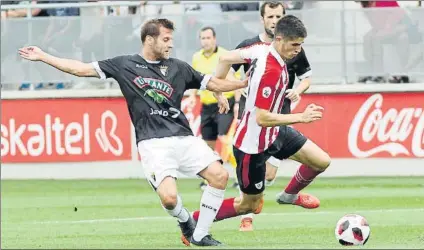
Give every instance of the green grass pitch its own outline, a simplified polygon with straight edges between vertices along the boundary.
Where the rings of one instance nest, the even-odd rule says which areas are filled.
[[[46,180],[34,181],[1,181],[1,248],[75,248],[79,249],[96,248],[134,248],[187,248],[180,243],[180,235],[176,220],[167,215],[161,208],[157,197],[145,180],[78,180],[58,181]],[[274,200],[275,194],[288,183],[288,178],[279,178],[273,186],[265,191],[265,205],[262,213],[254,218],[254,232],[239,232],[239,217],[215,223],[212,229],[213,236],[226,244],[227,248],[343,248],[336,240],[334,234],[335,222],[346,213],[357,213],[366,217],[371,227],[371,237],[366,245],[358,248],[398,249],[411,248],[424,248],[424,177],[383,178],[371,177],[368,178],[318,178],[306,191],[318,196],[321,201],[321,207],[315,210],[307,210],[289,205],[278,205]],[[191,211],[199,207],[201,192],[198,188],[199,180],[183,179],[177,183],[185,205]],[[226,197],[238,195],[237,189],[227,188]]]

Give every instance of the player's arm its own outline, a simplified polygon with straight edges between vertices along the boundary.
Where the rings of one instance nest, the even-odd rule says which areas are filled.
[[[296,70],[296,75],[300,81],[299,85],[296,88],[296,92],[300,94],[302,94],[308,90],[310,86],[311,82],[311,78],[312,72],[310,65],[305,52],[303,48],[301,52],[301,57],[299,63],[299,64]]]
[[[206,89],[215,92],[225,92],[232,91],[237,89],[247,87],[247,81],[240,81],[238,80],[234,81],[226,80],[224,75],[224,79],[220,79],[214,76],[202,74],[194,69],[189,65],[187,63],[183,63],[184,67],[187,85],[186,84],[186,89],[198,89],[202,90]]]
[[[228,76],[231,77],[231,74],[230,69],[233,63],[234,64],[241,64],[246,62],[247,61],[243,58],[243,54],[240,49],[236,49],[236,50],[229,51],[223,54],[219,57],[219,61],[217,66],[215,75],[217,78],[224,79]]]
[[[287,93],[286,98],[287,98],[293,101],[297,101],[301,98],[299,96],[305,92],[309,89],[311,83],[311,79],[312,71],[304,50],[302,49],[298,64],[298,66],[295,72],[297,77],[300,81],[300,83],[292,90],[287,90],[286,93]]]
[[[41,61],[64,72],[77,76],[82,77],[100,77],[95,68],[93,64],[89,63],[84,63],[78,60],[68,59],[56,57],[47,53],[43,51],[39,48],[34,46],[30,46],[19,49],[19,53],[22,58],[33,61]]]
[[[248,83],[248,80],[246,79],[243,81],[235,80],[237,81],[231,81],[226,79],[222,79],[215,77],[212,76],[206,84],[205,88],[208,90],[215,92],[225,92],[232,91],[243,88],[247,87]]]
[[[272,127],[284,125],[289,125],[297,123],[308,123],[322,118],[322,107],[312,104],[307,107],[303,113],[289,114],[279,114],[270,111],[274,110],[275,111],[283,101],[281,95],[275,87],[277,82],[280,81],[280,73],[276,70],[271,70],[264,73],[259,81],[258,87],[256,93],[255,99],[256,115],[256,121],[259,126],[266,127]]]
[[[283,114],[271,113],[269,110],[257,108],[256,113],[256,120],[259,126],[266,127],[272,127],[285,125],[289,125],[299,123],[309,123],[318,120],[322,118],[323,107],[318,106],[314,104],[309,104],[304,112],[300,113],[288,114]]]
[[[289,115],[273,113],[270,111],[275,108],[275,105],[280,106],[276,103],[281,93],[277,93],[276,84],[280,79],[280,74],[277,70],[272,70],[264,73],[259,81],[258,87],[256,93],[255,99],[256,115],[256,121],[259,126],[266,127],[272,127],[284,125],[288,125],[302,122],[302,114],[287,114]]]

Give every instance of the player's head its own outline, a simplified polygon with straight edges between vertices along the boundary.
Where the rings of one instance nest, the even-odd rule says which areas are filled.
[[[173,22],[167,19],[151,19],[144,24],[141,30],[141,40],[144,47],[147,48],[150,53],[159,60],[163,59],[167,59],[170,57],[171,51],[173,47],[173,36],[174,26]]]
[[[279,19],[280,20],[285,14],[285,10],[284,6],[281,2],[275,1],[265,1],[260,8],[261,20],[264,26],[264,29],[269,38],[273,38],[274,36],[275,27]]]
[[[285,59],[290,59],[296,56],[300,51],[305,38],[307,37],[307,32],[305,27],[301,20],[296,17],[292,15],[287,15],[278,21],[276,26],[274,42],[277,50],[281,56]]]
[[[215,49],[216,47],[216,34],[215,30],[211,27],[208,26],[201,29],[199,37],[200,39],[201,46],[204,50],[209,52],[210,51]]]

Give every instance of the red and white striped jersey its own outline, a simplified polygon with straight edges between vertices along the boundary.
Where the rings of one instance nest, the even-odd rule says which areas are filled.
[[[279,113],[284,103],[285,91],[288,84],[289,80],[286,64],[273,46],[273,44],[259,43],[254,45],[240,49],[240,55],[247,63],[251,64],[251,70],[249,77],[248,90],[245,107],[242,118],[238,124],[234,138],[233,145],[240,150],[249,154],[256,154],[265,151],[276,139],[279,132],[279,127],[263,127],[259,126],[256,120],[256,116],[257,108],[268,110],[273,113]]]

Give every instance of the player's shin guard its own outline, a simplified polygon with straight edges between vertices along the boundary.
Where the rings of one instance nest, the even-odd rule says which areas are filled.
[[[197,221],[197,225],[193,235],[194,240],[201,241],[203,237],[209,234],[209,230],[223,202],[225,190],[218,189],[208,185],[205,189],[202,196],[201,201],[200,210],[197,216],[197,220],[194,213],[193,216]]]

